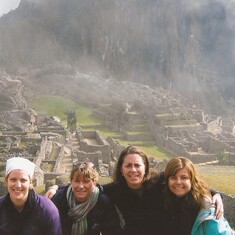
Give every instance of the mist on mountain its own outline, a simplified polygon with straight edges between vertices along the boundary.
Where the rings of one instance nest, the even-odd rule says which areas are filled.
[[[233,65],[235,54],[234,46],[235,38],[234,27],[235,17],[234,10],[235,0],[207,0],[203,1],[181,0],[176,1],[170,0],[166,1],[158,0],[100,0],[21,0],[19,7],[0,18],[0,67],[9,73],[17,75],[19,68],[39,69],[52,64],[68,65],[77,68],[95,69],[110,74],[118,80],[129,80],[155,87],[162,87],[172,92],[177,92],[187,97],[208,112],[217,115],[227,115],[234,116],[235,99],[233,89],[235,84],[234,75],[235,69]]]

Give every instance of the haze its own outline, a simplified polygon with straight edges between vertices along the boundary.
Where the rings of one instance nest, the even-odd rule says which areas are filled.
[[[8,12],[17,8],[20,2],[20,0],[1,0],[0,9],[0,16],[4,15],[2,14],[7,14]]]

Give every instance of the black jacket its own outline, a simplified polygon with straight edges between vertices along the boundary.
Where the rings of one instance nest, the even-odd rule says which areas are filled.
[[[111,202],[109,198],[103,193],[103,188],[98,185],[99,189],[100,189],[100,193],[97,204],[92,209],[87,216],[88,227],[88,231],[87,235],[100,235],[101,232],[104,235],[121,235],[122,231],[120,225],[118,216],[114,206]],[[72,219],[68,215],[69,208],[66,197],[66,193],[68,189],[69,185],[68,185],[59,189],[57,193],[52,197],[52,200],[57,207],[60,213],[63,232],[63,235],[71,235],[72,223]]]
[[[148,181],[143,184],[142,192],[137,192],[133,191],[125,184],[121,185],[114,183],[103,185],[105,193],[110,197],[118,208],[125,222],[124,231],[124,235],[162,235],[162,222],[160,213],[162,204],[160,185],[158,182],[153,183],[152,181]]]
[[[190,202],[192,201],[191,194],[188,194],[188,195],[184,197],[180,197],[180,198],[171,193],[170,196],[171,203],[169,208],[165,208],[163,211],[164,226],[164,230],[163,235],[190,235],[191,233],[192,227],[196,218],[200,208],[196,205],[192,205]]]
[[[178,197],[174,194],[168,190],[164,191],[162,195],[164,204],[164,208],[162,211],[162,215],[164,231],[161,235],[191,235],[191,232],[192,228],[197,216],[200,209],[200,206],[196,204],[190,191],[186,196],[182,197]],[[217,193],[219,193],[215,190],[211,190],[211,194],[213,195]]]

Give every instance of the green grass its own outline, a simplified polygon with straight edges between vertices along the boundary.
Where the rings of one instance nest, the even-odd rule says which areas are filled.
[[[226,173],[220,174],[208,174],[204,173],[203,176],[203,177],[210,187],[216,189],[221,192],[226,194],[235,195],[235,175],[227,174]]]
[[[199,166],[197,164],[197,168],[204,179],[208,184],[211,187],[216,189],[221,192],[228,194],[235,195],[235,166],[212,165],[209,165]]]
[[[139,146],[151,157],[153,157],[160,161],[165,159],[168,160],[173,157],[173,155],[161,148],[156,146]]]
[[[39,96],[32,101],[30,103],[31,107],[33,107],[36,111],[47,114],[49,116],[56,116],[60,118],[62,122],[62,123],[66,123],[67,119],[65,112],[68,110],[75,110],[77,115],[77,117],[79,124],[83,125],[90,124],[95,124],[99,123],[99,121],[92,117],[91,113],[93,113],[91,109],[84,106],[78,104],[73,101],[64,98],[60,96],[56,96],[42,95],[43,96]]]
[[[97,127],[95,127],[97,131],[99,131],[106,139],[108,136],[115,137],[113,138],[118,137],[121,135],[119,132],[112,131],[109,129],[105,127],[99,125],[99,127],[97,124]],[[94,130],[93,126],[92,128],[87,127],[89,128],[84,128],[87,130]]]
[[[39,194],[44,195],[46,193],[45,190],[45,184],[35,187],[34,188],[35,192]]]
[[[102,184],[106,184],[112,182],[112,178],[110,177],[99,177],[99,184],[104,185]]]

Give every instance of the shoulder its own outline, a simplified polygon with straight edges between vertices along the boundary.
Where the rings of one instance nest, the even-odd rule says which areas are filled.
[[[6,195],[4,196],[0,196],[0,203],[1,203],[6,199]]]
[[[56,194],[66,194],[67,191],[70,185],[71,184],[67,184],[67,185],[60,187],[59,188]]]
[[[0,199],[0,209],[4,203],[6,199],[6,196],[1,196]]]
[[[38,210],[40,210],[50,213],[50,214],[56,212],[57,210],[57,209],[54,203],[49,199],[42,195],[36,194],[35,193],[36,203]]]
[[[103,204],[109,204],[110,202],[110,198],[106,192],[105,191],[103,186],[99,185],[96,186],[99,188],[99,202]]]
[[[61,200],[64,196],[65,198],[68,189],[70,185],[69,183],[68,185],[61,187],[60,187],[56,193],[51,199],[53,202],[59,200]]]
[[[116,183],[113,182],[103,185],[102,186],[104,193],[110,196],[111,194],[112,196],[115,192],[120,191],[120,186]]]
[[[104,190],[104,191],[108,191],[109,190],[117,187],[118,186],[117,183],[111,182],[112,183],[103,184],[102,187]]]
[[[152,188],[161,190],[164,186],[164,172],[160,172],[160,173],[152,175],[151,179],[146,182],[147,187],[149,188],[153,187]]]

